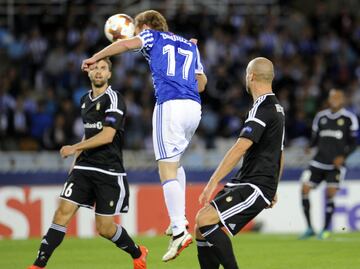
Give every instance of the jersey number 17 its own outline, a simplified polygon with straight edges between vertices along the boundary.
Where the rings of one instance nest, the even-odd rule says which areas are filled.
[[[163,49],[163,55],[167,54],[168,56],[167,76],[175,76],[176,65],[175,48],[173,45],[167,44],[169,45],[164,46]],[[193,57],[193,53],[192,51],[183,49],[179,47],[177,50],[177,53],[185,57],[185,60],[182,69],[182,78],[186,80],[188,80],[189,71],[190,69]]]

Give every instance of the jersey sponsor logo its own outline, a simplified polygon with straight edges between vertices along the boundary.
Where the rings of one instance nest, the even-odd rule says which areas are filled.
[[[101,130],[103,127],[102,122],[97,122],[95,123],[86,123],[84,124],[84,128],[89,129],[97,129]]]
[[[340,140],[341,139],[343,138],[343,132],[340,130],[322,130],[321,132],[320,130],[319,136],[322,137],[332,137]]]

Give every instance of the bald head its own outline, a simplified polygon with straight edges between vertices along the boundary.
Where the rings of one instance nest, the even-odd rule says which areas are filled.
[[[258,82],[267,83],[271,83],[274,77],[274,68],[272,62],[266,58],[262,57],[258,57],[249,62],[248,66],[247,67],[247,74],[249,75],[253,74],[253,79]]]

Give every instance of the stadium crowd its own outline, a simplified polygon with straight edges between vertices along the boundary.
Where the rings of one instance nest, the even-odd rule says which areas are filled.
[[[360,116],[360,14],[345,8],[334,15],[329,15],[326,3],[321,3],[309,16],[294,10],[281,10],[281,15],[245,16],[232,11],[226,16],[218,16],[208,13],[206,8],[197,13],[186,12],[186,6],[180,7],[174,16],[169,17],[170,29],[188,38],[194,37],[198,39],[203,62],[209,81],[206,92],[202,94],[203,106],[202,123],[197,133],[206,148],[216,147],[216,137],[236,137],[242,125],[242,118],[251,104],[251,98],[245,93],[244,76],[246,64],[251,58],[262,55],[271,59],[275,65],[276,75],[274,83],[274,90],[286,111],[287,127],[287,145],[304,145],[310,136],[312,119],[315,113],[324,107],[328,91],[333,87],[340,87],[345,90],[349,100],[348,108]],[[40,16],[29,15],[25,6],[15,17],[15,25],[11,31],[6,25],[0,26],[0,150],[25,150],[58,149],[61,145],[75,142],[81,139],[83,132],[79,111],[79,98],[89,90],[88,78],[80,69],[81,61],[108,43],[103,34],[103,27],[106,17],[98,16],[90,4],[84,15],[74,15],[71,4],[63,15],[53,15],[46,12]],[[145,61],[140,54],[134,52],[113,59],[112,88],[118,90],[124,95],[128,109],[126,128],[125,149],[151,148],[151,121],[154,98],[151,78]]]

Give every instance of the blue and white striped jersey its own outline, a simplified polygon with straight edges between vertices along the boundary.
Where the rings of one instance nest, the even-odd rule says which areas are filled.
[[[201,63],[200,56],[197,46],[188,40],[182,37],[169,32],[162,32],[150,29],[146,29],[137,36],[141,39],[143,45],[140,51],[148,61],[151,69],[157,105],[169,100],[180,99],[191,99],[200,103],[200,97],[198,91],[198,84],[195,75],[203,73],[203,67]]]

